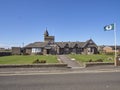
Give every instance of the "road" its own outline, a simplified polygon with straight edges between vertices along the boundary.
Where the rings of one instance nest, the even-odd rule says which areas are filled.
[[[32,75],[14,75],[0,76],[0,90],[120,90],[120,72],[106,72],[102,73],[79,73],[63,74],[48,74]]]

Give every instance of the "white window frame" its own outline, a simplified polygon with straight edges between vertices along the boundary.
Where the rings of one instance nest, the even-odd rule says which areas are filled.
[[[42,51],[41,48],[32,48],[32,53],[40,53]]]

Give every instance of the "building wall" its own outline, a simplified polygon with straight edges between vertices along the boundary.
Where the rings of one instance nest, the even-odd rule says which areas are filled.
[[[55,45],[50,45],[52,46],[48,46],[51,48],[46,48],[46,47],[39,49],[41,48],[28,48],[24,51],[26,51],[26,53],[31,54],[36,54],[37,52],[37,54],[41,52],[41,53],[45,55],[48,54],[97,54],[97,52],[98,52],[96,47],[91,47],[79,48],[75,48],[77,47],[71,48],[67,47],[61,48]]]
[[[32,54],[32,49],[31,48],[27,48],[25,51],[26,54]]]
[[[45,36],[44,39],[45,42],[50,42],[48,41],[53,42],[54,42],[54,36]]]
[[[87,54],[89,55],[90,54],[97,54],[98,53],[97,48],[93,47],[87,47],[82,49],[84,50],[80,53],[88,55]]]
[[[111,48],[113,47],[107,46],[103,48],[103,52],[107,52],[105,53],[109,52],[107,53],[111,52],[115,52],[116,51]],[[119,52],[120,50],[118,49],[117,48],[116,52]]]
[[[114,52],[111,47],[104,47],[103,50],[105,52]]]
[[[21,48],[19,47],[12,47],[12,54],[15,55],[20,55],[21,53]]]

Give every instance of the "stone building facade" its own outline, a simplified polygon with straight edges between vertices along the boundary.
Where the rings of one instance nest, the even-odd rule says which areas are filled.
[[[98,53],[97,46],[92,39],[90,39],[85,42],[55,42],[55,37],[53,36],[49,36],[49,34],[47,30],[44,32],[44,42],[37,42],[31,43],[25,46],[24,49],[24,53],[31,54],[44,54],[42,55],[49,54],[73,54],[71,53],[76,54],[96,54]]]
[[[115,51],[115,46],[106,46],[102,45],[104,46],[99,46],[98,49],[100,51],[103,53],[114,53]],[[119,53],[120,53],[120,46],[116,46],[116,52]]]
[[[21,53],[22,48],[20,47],[12,47],[12,54],[15,55],[20,55]]]

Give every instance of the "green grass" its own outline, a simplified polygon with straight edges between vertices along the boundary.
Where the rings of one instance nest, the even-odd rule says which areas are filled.
[[[42,56],[38,55],[25,55],[27,56],[21,55],[15,55],[11,56],[6,56],[0,57],[0,64],[32,64],[34,60],[35,61],[37,59],[42,60],[46,60],[46,63],[58,63],[57,57],[54,55],[47,55],[49,56],[41,55]]]
[[[95,61],[99,59],[102,59],[104,63],[105,62],[114,62],[113,58],[114,60],[114,55],[110,55],[100,54],[95,55],[97,54],[93,55],[74,55],[70,54],[69,56],[72,58],[74,58],[78,61],[83,62],[89,62],[90,58],[92,61]],[[108,60],[111,58],[112,58],[112,60]]]

